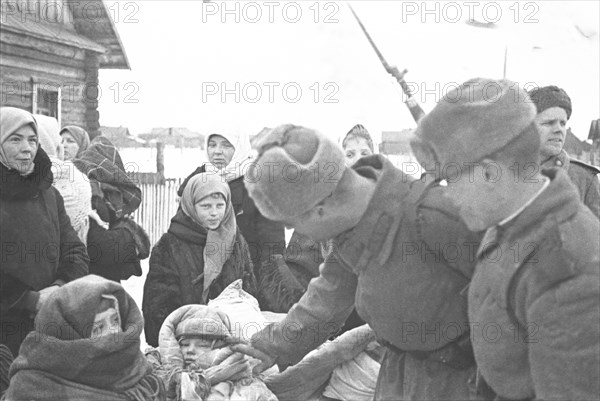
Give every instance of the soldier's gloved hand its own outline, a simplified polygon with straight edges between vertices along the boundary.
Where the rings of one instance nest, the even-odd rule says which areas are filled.
[[[204,374],[212,386],[221,382],[229,380],[234,381],[250,375],[250,365],[244,354],[231,351],[229,355],[225,359],[221,359],[219,355],[216,357],[214,365],[204,370]]]
[[[232,337],[226,340],[231,344],[230,348],[235,352],[239,352],[262,361],[253,368],[253,374],[257,375],[261,373],[274,365],[276,361],[276,357],[270,355],[263,351],[256,348],[251,345],[246,341],[240,339],[236,339]]]

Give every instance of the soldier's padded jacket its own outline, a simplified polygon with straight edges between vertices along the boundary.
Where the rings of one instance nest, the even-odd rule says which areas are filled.
[[[570,157],[568,153],[563,149],[560,154],[550,159],[543,164],[541,168],[561,168],[565,170],[572,181],[578,189],[581,201],[600,219],[600,181],[598,175],[600,171],[599,169],[576,159]]]
[[[442,198],[443,187],[435,186],[426,189],[423,182],[414,180],[392,165],[385,157],[376,155],[361,160],[353,168],[360,174],[377,181],[377,187],[366,212],[355,228],[335,238],[335,245],[320,268],[320,276],[312,280],[304,296],[289,312],[283,321],[256,334],[251,341],[254,346],[276,356],[280,369],[296,363],[309,351],[317,346],[342,324],[355,305],[360,315],[374,330],[379,337],[401,349],[411,351],[429,351],[441,348],[462,334],[468,334],[466,288],[472,275],[481,234],[471,233],[459,219],[457,210]],[[399,373],[433,382],[437,373],[447,375],[446,369],[440,362],[433,362],[436,366],[423,366],[423,371]],[[440,399],[448,399],[448,393],[436,395]],[[466,380],[461,379],[457,386],[466,386]],[[407,377],[396,377],[396,381],[405,381]]]
[[[585,400],[597,399],[600,392],[600,332],[599,328],[600,310],[600,224],[589,209],[582,204],[576,189],[562,168],[544,171],[553,181],[521,214],[496,230],[489,230],[482,242],[478,265],[469,290],[469,314],[473,329],[472,336],[476,360],[485,379],[499,396],[510,399]]]

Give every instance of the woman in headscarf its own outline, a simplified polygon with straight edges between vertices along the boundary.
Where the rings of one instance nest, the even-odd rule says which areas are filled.
[[[142,276],[140,260],[149,257],[149,239],[143,229],[128,217],[141,203],[141,191],[126,174],[123,163],[117,150],[107,138],[99,136],[90,142],[88,133],[78,126],[66,126],[61,130],[65,159],[72,162],[76,167],[75,175],[83,175],[91,188],[91,201],[86,218],[89,224],[87,236],[87,247],[90,258],[89,272],[117,282],[128,279],[131,275]]]
[[[63,286],[52,295],[41,309],[35,321],[35,330],[25,338],[18,355],[10,369],[10,386],[5,396],[7,400],[16,401],[36,400],[87,401],[165,401],[166,393],[162,381],[152,374],[152,366],[140,350],[140,338],[143,322],[142,314],[132,298],[121,285],[94,275],[89,275]]]
[[[146,340],[151,346],[158,347],[158,336],[161,325],[167,316],[176,309],[186,304],[206,304],[208,300],[217,297],[227,285],[238,279],[242,279],[244,289],[252,294],[256,294],[256,280],[254,276],[248,246],[236,224],[229,186],[217,175],[202,173],[191,178],[184,189],[181,200],[181,207],[171,221],[170,227],[154,247],[150,259],[150,268],[144,287],[143,306]]]
[[[0,239],[3,251],[0,266],[0,323],[2,328],[0,342],[8,346],[13,355],[17,354],[21,343],[29,331],[33,329],[33,318],[52,292],[65,283],[87,274],[89,261],[86,250],[70,223],[60,194],[52,185],[53,177],[50,159],[38,143],[37,123],[29,112],[17,108],[1,107],[0,113]]]
[[[66,126],[60,131],[60,135],[62,138],[62,144],[64,148],[64,159],[70,161],[81,155],[90,145],[90,139],[88,133],[82,128],[75,126]]]
[[[89,181],[82,173],[77,170],[72,161],[63,159],[65,154],[59,127],[58,122],[55,118],[43,115],[33,115],[38,125],[38,134],[40,145],[46,152],[49,157],[52,164],[54,180],[52,185],[58,189],[64,201],[65,209],[73,227],[77,233],[81,241],[86,245],[89,226],[89,215],[91,212],[91,189]]]
[[[200,173],[207,173],[221,176],[223,181],[228,184],[231,192],[232,202],[238,226],[244,238],[248,243],[256,277],[260,279],[262,264],[275,254],[283,254],[285,247],[285,232],[282,224],[268,219],[261,214],[250,197],[244,185],[244,175],[247,171],[250,163],[251,148],[248,136],[241,133],[235,128],[229,131],[225,130],[215,132],[207,136],[206,147],[208,162],[195,170],[183,183],[179,189],[178,195],[182,196],[183,192],[191,178]],[[267,308],[263,298],[259,294],[258,298],[262,309]]]

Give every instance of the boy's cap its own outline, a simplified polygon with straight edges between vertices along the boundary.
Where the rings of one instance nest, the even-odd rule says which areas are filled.
[[[420,120],[415,134],[418,139],[426,142],[433,148],[440,163],[445,166],[451,163],[463,164],[469,162],[476,162],[501,149],[527,129],[532,124],[536,114],[536,108],[526,92],[517,83],[507,80],[497,80],[477,78],[465,82],[445,95],[438,103],[431,112]],[[530,131],[537,134],[535,130]]]
[[[182,338],[197,337],[212,339],[221,339],[231,335],[229,318],[223,312],[213,310],[207,307],[200,316],[197,314],[193,317],[188,318],[180,322],[177,326],[175,332],[175,336],[178,341]]]
[[[257,141],[254,146],[257,156],[249,169],[244,182],[251,197],[262,214],[271,220],[284,221],[288,218],[298,216],[308,211],[334,192],[345,170],[344,155],[336,143],[317,131],[307,128],[288,124],[276,127]]]

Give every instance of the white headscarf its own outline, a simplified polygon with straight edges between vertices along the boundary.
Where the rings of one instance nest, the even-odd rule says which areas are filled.
[[[37,123],[32,114],[22,109],[11,107],[0,107],[0,163],[10,169],[7,157],[1,145],[14,133],[19,129],[28,124],[32,126],[37,136],[38,128]],[[32,173],[36,164],[32,160],[29,170],[21,175],[26,176]]]
[[[51,159],[52,161],[52,157],[62,160],[64,159],[64,148],[62,144],[62,139],[59,133],[60,130],[58,122],[54,117],[44,116],[46,115],[35,114],[34,117],[38,126],[38,137],[40,145]]]
[[[229,141],[233,146],[235,151],[231,161],[226,167],[220,170],[211,163],[210,162],[206,164],[206,171],[212,173],[219,173],[228,183],[244,175],[247,171],[252,159],[251,160],[252,151],[248,134],[244,134],[238,129],[232,129],[228,130],[224,130],[216,130],[210,133],[206,138],[205,148],[208,153],[208,143],[212,135],[218,135],[223,137]]]

